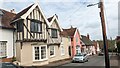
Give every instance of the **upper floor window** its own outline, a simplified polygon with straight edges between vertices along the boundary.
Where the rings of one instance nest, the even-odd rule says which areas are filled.
[[[58,37],[57,33],[57,29],[51,29],[51,34],[52,38],[57,38]]]
[[[42,32],[42,23],[33,21],[31,21],[30,30],[32,32]]]
[[[76,37],[76,42],[78,42],[78,37]]]
[[[22,32],[23,30],[23,20],[21,20],[17,22],[17,32]]]

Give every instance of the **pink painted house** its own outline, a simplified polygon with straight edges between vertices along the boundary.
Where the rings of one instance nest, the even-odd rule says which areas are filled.
[[[73,28],[71,25],[71,28],[67,29],[63,29],[63,32],[67,34],[65,35],[68,35],[70,37],[71,43],[71,57],[72,57],[76,54],[81,53],[81,45],[80,40],[81,42],[80,38],[80,34],[78,29],[77,28]]]

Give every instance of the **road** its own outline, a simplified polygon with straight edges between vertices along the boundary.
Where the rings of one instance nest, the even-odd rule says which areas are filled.
[[[105,68],[104,56],[94,56],[90,57],[88,62],[82,63],[70,63],[66,64],[56,67],[57,68]],[[115,62],[116,65],[111,66],[111,68],[119,68],[117,64]],[[113,61],[112,59],[111,63]]]

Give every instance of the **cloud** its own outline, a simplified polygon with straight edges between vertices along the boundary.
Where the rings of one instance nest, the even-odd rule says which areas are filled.
[[[55,14],[57,14],[59,18],[59,23],[62,28],[69,28],[72,24],[75,28],[76,27],[80,30],[80,34],[87,35],[85,34],[89,33],[92,40],[95,39],[102,39],[102,31],[101,22],[99,14],[100,11],[97,5],[95,6],[89,7],[85,7],[89,4],[99,3],[98,2],[100,1],[98,0],[39,0],[39,3],[43,11],[46,16],[46,17],[50,17]],[[104,1],[105,9],[105,13],[106,27],[108,38],[111,37],[115,38],[115,36],[119,34],[117,34],[118,32],[118,1],[120,0],[104,0],[105,2]],[[10,10],[10,9],[15,8],[16,12],[18,12],[32,3],[36,1],[34,0],[5,0],[3,4],[5,5],[3,6],[2,7],[2,8]]]

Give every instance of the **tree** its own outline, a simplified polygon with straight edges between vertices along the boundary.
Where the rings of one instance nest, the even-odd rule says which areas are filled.
[[[117,44],[118,53],[120,53],[120,41],[118,41]]]

